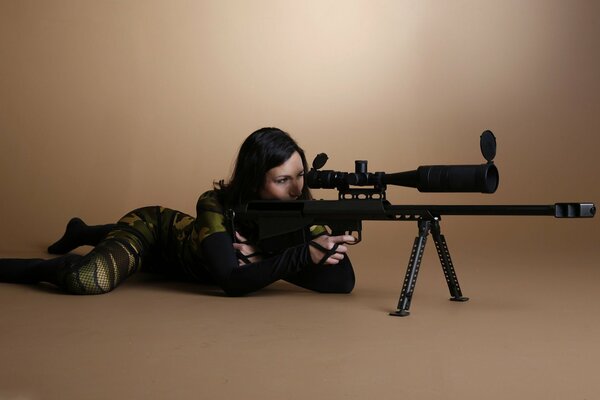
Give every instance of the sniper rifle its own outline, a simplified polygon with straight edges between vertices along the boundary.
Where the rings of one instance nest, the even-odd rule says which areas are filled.
[[[328,226],[332,235],[353,234],[356,239],[355,244],[362,240],[362,220],[391,221],[417,221],[418,234],[414,241],[397,307],[390,315],[401,316],[408,315],[428,235],[432,235],[451,297],[451,301],[463,302],[469,300],[462,293],[445,238],[440,229],[441,216],[449,215],[544,216],[553,216],[557,218],[592,218],[595,214],[596,208],[592,202],[568,203],[558,203],[547,205],[392,205],[386,198],[387,184],[416,188],[421,192],[468,192],[495,193],[499,182],[499,172],[493,161],[496,154],[496,138],[488,129],[480,136],[480,149],[487,163],[476,165],[443,165],[421,166],[415,170],[396,173],[367,172],[367,160],[356,160],[354,173],[321,169],[327,161],[327,154],[321,153],[314,159],[312,169],[305,176],[307,187],[315,189],[338,189],[338,200],[302,200],[288,201],[268,200],[252,201],[228,212],[232,220],[250,222],[257,230],[257,242],[263,253],[272,254],[292,245],[310,241],[305,228],[314,225]]]

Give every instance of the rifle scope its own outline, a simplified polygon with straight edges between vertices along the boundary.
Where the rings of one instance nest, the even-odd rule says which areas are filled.
[[[384,175],[383,183],[417,188],[421,192],[471,192],[494,193],[498,187],[499,175],[497,167],[492,163],[477,165],[443,165],[421,166],[416,170]]]
[[[383,172],[367,173],[367,160],[355,160],[355,172],[351,173],[328,170],[318,171],[327,162],[327,155],[323,153],[319,154],[313,162],[313,168],[306,174],[306,182],[309,188],[336,188],[340,190],[345,190],[352,186],[372,186],[378,190],[385,190],[386,185],[395,185],[415,188],[422,192],[470,192],[495,193],[499,183],[499,175],[498,170],[493,161],[496,151],[496,139],[490,130],[483,132],[480,138],[480,145],[482,153],[488,163],[477,165],[440,165],[420,166],[415,170],[388,174]]]

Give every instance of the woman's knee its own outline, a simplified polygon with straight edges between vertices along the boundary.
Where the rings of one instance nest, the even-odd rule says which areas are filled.
[[[111,280],[111,274],[107,271],[106,267],[100,266],[96,266],[92,268],[87,265],[82,268],[69,270],[64,273],[61,280],[61,285],[62,289],[71,294],[82,295],[91,295],[104,294],[110,292],[117,286],[118,282],[113,278]]]

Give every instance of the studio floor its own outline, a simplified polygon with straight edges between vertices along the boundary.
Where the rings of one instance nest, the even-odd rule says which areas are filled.
[[[0,332],[0,399],[37,399],[383,399],[600,399],[600,384],[597,368],[600,357],[600,319],[598,315],[600,274],[598,254],[521,254],[514,260],[510,253],[498,254],[496,258],[484,257],[476,251],[462,255],[457,271],[464,294],[472,299],[464,304],[451,302],[434,250],[427,249],[409,316],[405,318],[387,316],[395,308],[405,270],[404,259],[396,267],[390,258],[377,261],[358,250],[353,258],[357,275],[357,287],[351,295],[328,295],[313,293],[282,282],[250,296],[229,299],[215,289],[187,283],[165,282],[152,275],[138,274],[108,295],[80,297],[61,294],[51,287],[0,284],[1,323]]]

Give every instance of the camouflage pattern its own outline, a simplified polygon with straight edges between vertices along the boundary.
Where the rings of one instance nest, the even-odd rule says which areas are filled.
[[[327,234],[329,233],[327,229],[324,226],[320,225],[314,225],[310,227],[310,231],[312,238],[315,238],[322,235]]]
[[[166,273],[188,277],[201,281],[205,281],[211,278],[209,272],[203,269],[202,242],[210,235],[221,232],[227,232],[227,222],[222,206],[218,201],[216,191],[208,191],[201,195],[196,205],[197,219],[181,212],[160,206],[145,207],[133,210],[120,219],[115,227],[90,253],[65,266],[60,275],[61,286],[70,293],[79,294],[98,294],[110,291],[135,272],[141,269],[144,262],[144,270]],[[319,236],[327,232],[323,226],[312,226],[311,237]]]
[[[143,238],[145,248],[154,250],[155,254],[160,256],[159,262],[163,268],[176,269],[175,273],[182,272],[186,275],[197,277],[197,266],[202,261],[201,246],[202,241],[210,235],[219,232],[226,232],[225,218],[222,208],[217,199],[216,191],[208,191],[201,195],[197,203],[197,218],[175,210],[158,206],[141,208],[130,212],[118,221],[119,228],[109,234],[109,237],[130,237],[132,230]]]
[[[69,293],[84,295],[108,293],[140,268],[143,251],[141,247],[135,247],[139,240],[132,236],[130,241],[114,238],[104,240],[95,247],[91,252],[84,256],[72,256],[65,259],[65,263],[58,271],[58,285]]]

